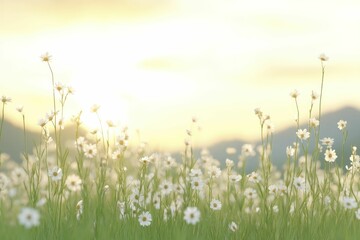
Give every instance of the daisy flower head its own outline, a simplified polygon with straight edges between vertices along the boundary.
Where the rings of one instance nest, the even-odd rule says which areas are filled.
[[[338,125],[338,129],[341,130],[345,129],[347,125],[347,121],[341,120],[336,124]]]
[[[358,207],[358,204],[355,199],[356,198],[344,196],[343,198],[342,196],[342,201],[344,208],[349,209],[353,209]]]
[[[246,188],[244,192],[245,197],[250,200],[252,199],[256,199],[257,197],[257,193],[255,189],[248,187],[250,188]]]
[[[304,178],[300,176],[301,177],[295,177],[293,182],[293,186],[294,185],[296,189],[303,191],[306,189],[306,185],[305,178]]]
[[[208,173],[211,178],[216,178],[220,177],[221,173],[221,171],[219,167],[215,166],[211,166],[208,170]]]
[[[293,157],[295,153],[295,149],[291,146],[287,146],[286,151],[286,155],[289,157]]]
[[[91,159],[95,157],[97,153],[97,149],[95,144],[85,144],[83,147],[84,154],[86,157]]]
[[[100,108],[100,105],[95,104],[91,106],[90,111],[94,113],[97,113]]]
[[[69,175],[66,180],[65,183],[68,189],[73,192],[76,192],[81,190],[82,181],[78,175],[72,174],[73,175]]]
[[[141,226],[144,227],[150,226],[152,221],[152,215],[147,211],[148,212],[143,212],[139,215],[138,220]]]
[[[317,128],[315,127],[319,126],[320,123],[319,120],[318,120],[315,118],[310,118],[309,120],[309,124],[311,128]]]
[[[324,138],[323,138],[320,140],[322,144],[323,145],[329,147],[327,148],[331,148],[334,143],[334,139],[332,138],[326,137]]]
[[[297,89],[294,89],[294,90],[290,92],[290,96],[295,99],[296,99],[300,94]]]
[[[23,110],[24,106],[22,105],[20,105],[16,107],[16,111],[20,112],[18,113],[23,113]]]
[[[229,175],[229,178],[230,182],[235,183],[235,182],[239,182],[242,178],[242,176],[238,174],[233,174]]]
[[[219,200],[215,199],[213,199],[210,203],[210,208],[213,210],[221,210],[222,204]]]
[[[142,157],[139,161],[141,161],[139,162],[145,165],[149,164],[151,162],[151,158],[147,156]]]
[[[249,144],[244,144],[241,149],[241,154],[245,156],[255,156],[256,153],[255,152],[253,145]]]
[[[329,59],[329,57],[324,54],[325,53],[323,53],[319,55],[319,59],[323,62],[324,61],[328,61]]]
[[[203,189],[204,185],[204,183],[202,179],[197,177],[195,177],[191,179],[191,187],[194,191],[195,190],[201,191]]]
[[[298,132],[297,130],[296,134],[300,140],[307,140],[310,136],[310,132],[307,131],[307,129],[298,129]]]
[[[197,207],[187,207],[184,212],[184,220],[185,220],[187,224],[191,224],[194,225],[200,221],[200,216],[201,214]]]
[[[313,91],[312,90],[311,97],[312,102],[313,102],[319,98],[319,94],[317,92]]]
[[[249,183],[250,182],[255,183],[259,183],[262,179],[260,175],[261,174],[259,174],[256,172],[251,172],[251,173],[247,175]]]
[[[47,52],[46,53],[40,56],[42,60],[42,61],[47,62],[49,62],[51,60],[52,56],[48,54],[50,53]]]
[[[233,232],[234,232],[238,230],[238,226],[233,220],[229,225],[229,230]]]
[[[161,193],[161,194],[165,196],[165,195],[169,195],[173,190],[173,184],[170,182],[166,180],[162,182],[159,186]]]
[[[51,169],[49,169],[48,174],[49,177],[54,181],[60,181],[63,175],[62,173],[62,169],[56,166]]]
[[[258,119],[261,119],[263,114],[262,110],[260,108],[256,108],[254,109],[255,115],[256,115],[260,118]]]
[[[230,169],[234,166],[234,161],[229,159],[226,159],[226,166],[229,170]]]
[[[2,96],[2,99],[1,100],[3,104],[5,104],[11,102],[12,100],[10,97]]]
[[[337,156],[335,150],[333,150],[330,148],[329,150],[328,148],[324,154],[325,156],[325,161],[330,162],[334,162],[336,160]]]
[[[25,208],[22,208],[18,216],[18,220],[20,224],[21,226],[22,224],[25,228],[29,229],[40,225],[40,213],[36,209],[28,207],[23,207]]]

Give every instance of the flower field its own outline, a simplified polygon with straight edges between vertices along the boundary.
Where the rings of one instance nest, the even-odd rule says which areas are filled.
[[[335,140],[342,143],[342,149],[333,148],[334,140],[321,131],[322,93],[325,82],[325,66],[328,59],[325,55],[320,55],[321,84],[318,92],[309,93],[309,112],[307,128],[300,128],[298,101],[299,92],[295,90],[290,93],[298,114],[296,121],[297,130],[294,134],[294,142],[290,142],[283,155],[286,162],[282,169],[276,169],[272,163],[272,143],[273,126],[270,116],[265,114],[260,108],[256,108],[254,118],[259,121],[259,136],[262,145],[257,146],[246,144],[238,147],[239,159],[214,159],[209,151],[204,148],[199,156],[195,155],[191,139],[194,132],[190,130],[183,131],[187,138],[180,160],[168,153],[153,152],[146,143],[129,144],[130,138],[127,128],[119,128],[111,122],[103,123],[99,112],[100,106],[94,105],[91,110],[99,119],[99,130],[90,131],[85,135],[80,132],[82,125],[81,112],[72,118],[71,123],[75,128],[71,145],[65,144],[63,134],[65,122],[63,117],[67,107],[67,101],[75,91],[71,88],[55,81],[50,54],[44,54],[41,59],[49,70],[53,99],[49,99],[54,109],[38,121],[41,139],[33,139],[36,148],[28,150],[27,141],[26,117],[21,106],[16,108],[23,121],[24,150],[22,154],[22,162],[17,162],[9,158],[1,145],[9,136],[2,134],[7,109],[13,107],[11,98],[3,95],[0,134],[0,239],[360,239],[360,183],[359,179],[360,159],[356,147],[347,142],[348,133],[346,119],[339,119],[337,127],[343,138]],[[255,156],[260,160],[256,171],[246,172],[246,165],[249,158]],[[190,123],[195,127],[198,119],[192,118]],[[351,155],[345,155],[346,150],[351,149]]]

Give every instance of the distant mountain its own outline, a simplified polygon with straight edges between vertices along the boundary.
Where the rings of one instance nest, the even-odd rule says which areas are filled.
[[[348,137],[345,149],[345,160],[349,163],[349,158],[351,150],[351,146],[358,146],[360,149],[360,110],[350,107],[346,107],[336,111],[330,112],[322,115],[321,124],[320,138],[326,137],[330,137],[335,139],[334,147],[340,159],[341,151],[341,146],[342,136],[341,131],[336,127],[339,120],[347,120]],[[20,161],[20,157],[24,150],[24,135],[23,130],[7,121],[4,121],[2,134],[0,144],[0,151],[9,154],[12,159],[16,161]],[[253,142],[249,142],[239,139],[222,141],[210,146],[207,148],[212,156],[224,163],[226,158],[237,161],[242,145],[249,143],[253,144],[255,147],[261,145],[260,141]],[[296,128],[294,123],[294,126],[278,132],[273,135],[273,145],[272,162],[278,167],[282,167],[286,160],[286,156],[285,151],[287,146],[291,145],[296,139]],[[34,145],[39,143],[40,131],[40,126],[38,132],[26,131],[27,138],[28,152],[31,152]],[[74,127],[66,127],[63,133],[64,140],[75,141]],[[249,171],[258,167],[258,156],[248,159],[247,168]],[[237,154],[227,154],[226,149],[230,147],[237,149]],[[201,149],[195,149],[194,152],[196,157],[200,156]],[[86,131],[82,129],[80,135],[85,136]],[[307,128],[306,124],[302,124],[300,128]],[[179,153],[174,153],[175,157],[180,158]],[[311,143],[312,147],[315,144]]]
[[[4,120],[1,138],[0,143],[0,151],[9,155],[11,159],[20,163],[21,157],[25,150],[24,136],[24,132],[22,128],[16,126],[9,122],[10,121]],[[30,155],[34,147],[40,143],[40,137],[41,129],[39,126],[39,131],[37,132],[32,131],[28,130],[26,131],[27,147],[27,151]],[[67,126],[62,132],[62,138],[64,143],[66,143],[70,140],[75,140],[75,130],[73,126]],[[84,136],[86,130],[80,129],[79,132]]]
[[[321,118],[320,135],[320,139],[326,137],[334,138],[335,142],[333,146],[337,153],[339,160],[341,155],[342,133],[337,127],[337,123],[339,120],[343,120],[347,121],[348,136],[345,147],[345,159],[346,163],[349,163],[349,157],[351,153],[351,146],[356,146],[360,147],[360,112],[358,109],[351,107],[346,107],[335,111],[323,114]],[[294,123],[294,126],[274,133],[272,142],[273,146],[272,161],[277,167],[281,168],[286,160],[286,147],[291,145],[296,139],[296,127]],[[250,143],[243,140],[233,140],[229,141],[223,141],[208,147],[208,149],[214,158],[224,162],[227,157],[233,160],[237,160],[237,157],[241,150],[241,146],[245,143]],[[254,170],[258,165],[258,157],[248,160],[248,170]],[[237,149],[237,155],[230,155],[225,152],[228,147],[233,147]],[[314,136],[311,136],[310,146],[314,146]],[[262,145],[259,140],[252,145],[257,146]],[[307,124],[302,124],[300,128],[307,128]],[[197,149],[196,153],[200,153]],[[323,159],[323,155],[319,157]]]

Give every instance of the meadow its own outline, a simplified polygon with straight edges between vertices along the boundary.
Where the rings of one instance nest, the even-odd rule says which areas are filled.
[[[79,130],[82,126],[81,112],[65,124],[63,117],[67,107],[67,101],[74,92],[72,88],[56,81],[52,68],[52,57],[45,53],[41,58],[48,69],[52,86],[52,110],[38,121],[41,139],[32,139],[36,143],[34,149],[28,149],[27,142],[26,116],[21,106],[16,108],[23,121],[24,149],[22,153],[22,162],[17,162],[8,157],[1,144],[10,136],[2,134],[7,109],[13,107],[11,97],[2,96],[2,112],[0,126],[0,239],[358,239],[360,235],[360,183],[359,179],[360,159],[356,147],[347,143],[348,132],[346,119],[340,119],[337,127],[341,134],[342,149],[333,149],[334,139],[321,132],[322,98],[327,57],[320,54],[319,74],[319,92],[309,93],[309,112],[307,128],[300,128],[298,101],[299,92],[295,89],[290,94],[297,112],[296,128],[294,139],[284,151],[285,164],[282,169],[276,169],[272,163],[272,136],[274,131],[271,117],[258,108],[254,110],[254,119],[259,122],[260,146],[245,144],[237,149],[239,153],[238,159],[214,159],[206,148],[196,157],[191,139],[194,131],[184,129],[184,145],[180,160],[167,153],[155,152],[145,143],[131,145],[127,128],[120,128],[111,122],[103,122],[99,113],[100,106],[94,105],[91,110],[99,119],[99,129],[83,134]],[[63,131],[67,123],[72,125],[75,129],[71,146],[64,143]],[[256,171],[246,172],[246,166],[249,156],[258,156],[259,165]],[[195,127],[198,120],[194,118],[188,121]],[[344,153],[351,149],[351,156]],[[117,136],[110,135],[113,131]]]

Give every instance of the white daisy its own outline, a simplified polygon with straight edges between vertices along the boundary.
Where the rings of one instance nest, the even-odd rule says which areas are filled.
[[[221,210],[222,204],[219,200],[215,199],[213,199],[210,203],[210,208],[213,210]]]
[[[40,215],[38,211],[38,210],[29,207],[25,207],[23,208],[22,208],[18,216],[18,218],[20,225],[22,225],[26,228],[28,229],[40,225]]]
[[[191,224],[195,225],[196,223],[200,221],[200,211],[196,208],[198,207],[187,207],[184,212],[184,220],[185,220],[187,224]]]
[[[148,212],[143,212],[139,215],[138,220],[141,226],[146,227],[146,226],[150,226],[152,219],[152,215]]]
[[[48,174],[50,178],[54,181],[60,181],[62,177],[63,173],[62,175],[62,169],[56,166],[54,167],[48,171]]]

